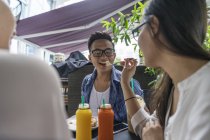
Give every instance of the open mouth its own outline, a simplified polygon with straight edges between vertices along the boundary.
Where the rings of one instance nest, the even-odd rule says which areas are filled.
[[[105,66],[111,66],[112,64],[108,61],[104,61],[106,62],[101,62],[98,64]]]
[[[112,64],[108,61],[106,61],[106,66],[111,66]]]

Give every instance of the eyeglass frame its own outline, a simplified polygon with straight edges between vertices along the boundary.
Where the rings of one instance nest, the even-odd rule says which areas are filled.
[[[110,57],[114,55],[115,51],[115,49],[111,48],[107,48],[103,50],[101,49],[97,49],[90,51],[93,56],[96,57],[101,57],[104,53],[106,57]],[[99,56],[94,56],[94,52],[96,51],[101,51],[101,55]],[[112,55],[107,56],[106,52],[107,50],[111,50],[112,51]]]
[[[150,22],[146,20],[147,21],[145,21],[138,26],[134,29],[132,31],[133,38],[137,41],[139,40],[137,39],[136,38],[135,33],[140,31],[138,30],[146,24]],[[139,34],[138,35],[139,37]]]

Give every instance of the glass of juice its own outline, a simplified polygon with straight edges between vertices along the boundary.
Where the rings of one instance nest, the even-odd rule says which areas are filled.
[[[102,106],[101,104],[98,114],[98,121],[99,125],[98,130],[98,140],[113,140],[113,131],[114,117],[114,113],[110,104],[103,104]]]
[[[83,103],[85,104],[79,104],[79,106],[76,112],[76,140],[92,140],[92,132],[91,123],[92,113],[90,107],[89,109],[89,104]]]

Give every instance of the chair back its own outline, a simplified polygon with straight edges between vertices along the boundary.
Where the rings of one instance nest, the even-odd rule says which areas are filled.
[[[81,101],[81,85],[83,80],[86,75],[92,73],[94,68],[94,66],[92,65],[85,65],[85,66],[71,73],[69,73],[68,78],[68,115],[69,117],[73,115],[75,115],[76,109],[77,111],[78,106]]]

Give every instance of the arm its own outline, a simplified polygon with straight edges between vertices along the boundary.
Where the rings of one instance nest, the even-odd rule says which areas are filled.
[[[87,84],[89,77],[89,75],[85,76],[85,77],[82,82],[81,87],[81,96],[84,96],[85,102],[88,103],[89,103],[88,92],[89,92],[88,89],[89,86]]]
[[[142,130],[146,123],[147,122],[150,120],[151,116],[146,112],[142,106],[140,106],[136,98],[131,98],[134,97],[135,97],[130,86],[130,81],[134,74],[136,69],[137,61],[134,59],[125,59],[125,64],[124,68],[122,72],[121,83],[122,88],[125,101],[127,112],[128,112],[130,116],[132,116],[131,122],[133,126],[135,133],[141,136],[141,134]],[[140,86],[139,87],[140,89]]]
[[[125,63],[124,67],[122,71],[121,84],[122,88],[125,101],[127,110],[128,110],[128,113],[132,116],[141,108],[136,99],[137,98],[133,98],[131,97],[135,97],[130,86],[130,81],[134,74],[136,69],[137,61],[133,59],[125,59]]]
[[[117,121],[122,122],[127,122],[127,115],[126,110],[125,103],[123,95],[123,92],[121,86],[119,85],[120,86],[116,86],[117,95],[115,99],[115,103],[114,106],[116,107],[112,108],[115,110],[115,114],[117,114],[115,116],[117,120]],[[120,84],[119,82],[118,84]]]
[[[81,96],[84,96],[85,89],[86,77],[85,77],[82,82],[81,87]]]

